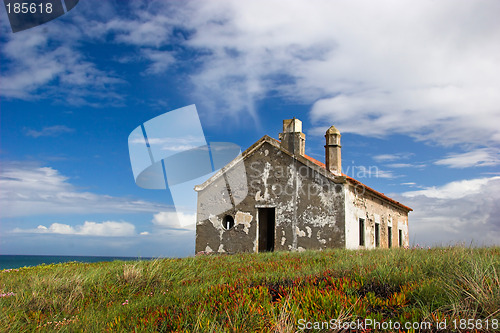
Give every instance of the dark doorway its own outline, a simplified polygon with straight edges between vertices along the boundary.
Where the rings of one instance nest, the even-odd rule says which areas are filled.
[[[258,252],[274,251],[275,227],[275,208],[258,208],[259,230],[259,236],[258,243],[259,245]]]

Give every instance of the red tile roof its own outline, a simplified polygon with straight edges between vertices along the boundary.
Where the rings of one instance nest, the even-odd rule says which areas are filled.
[[[383,193],[377,191],[371,188],[357,180],[344,174],[341,174],[346,177],[346,179],[357,185],[361,186],[365,189],[383,198],[388,201],[401,207],[404,208],[409,211],[414,211],[411,208],[406,206],[395,200],[394,200],[387,196]],[[304,154],[303,156],[310,161],[321,167],[326,169],[326,165],[323,163],[309,156]]]

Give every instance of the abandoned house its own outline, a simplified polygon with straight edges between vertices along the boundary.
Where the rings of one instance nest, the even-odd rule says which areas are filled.
[[[283,121],[283,132],[279,136],[281,142],[266,135],[202,184],[195,187],[198,197],[196,231],[196,251],[228,253],[278,251],[336,248],[361,249],[400,247],[408,246],[408,214],[412,209],[342,173],[341,168],[341,154],[340,133],[333,125],[326,131],[325,164],[305,155],[305,135],[302,131],[302,122],[296,118]]]

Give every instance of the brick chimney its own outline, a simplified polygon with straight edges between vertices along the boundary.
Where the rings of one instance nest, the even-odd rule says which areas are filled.
[[[341,135],[339,131],[332,125],[326,132],[325,136],[326,140],[325,151],[325,155],[326,163],[325,163],[327,170],[338,176],[342,175],[341,162],[341,150],[340,139]]]
[[[281,141],[281,147],[285,149],[294,155],[304,155],[305,151],[305,135],[302,131],[302,122],[294,117],[293,119],[289,119],[283,120],[283,133],[278,134]]]

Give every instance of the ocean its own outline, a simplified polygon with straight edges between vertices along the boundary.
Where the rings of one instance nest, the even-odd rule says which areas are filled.
[[[27,266],[28,267],[43,264],[61,263],[74,261],[81,262],[89,263],[94,262],[99,262],[119,260],[136,260],[140,259],[147,260],[152,258],[124,257],[117,257],[95,256],[54,256],[32,255],[0,255],[0,270],[7,269],[13,269]]]

